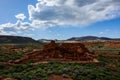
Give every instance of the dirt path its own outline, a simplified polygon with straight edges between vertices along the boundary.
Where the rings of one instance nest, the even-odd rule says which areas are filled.
[[[66,76],[62,75],[53,75],[55,74],[51,75],[48,77],[48,80],[74,80],[68,76],[70,75],[64,75]]]

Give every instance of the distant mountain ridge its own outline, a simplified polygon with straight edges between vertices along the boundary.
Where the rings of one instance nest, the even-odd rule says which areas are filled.
[[[12,36],[4,35],[0,35],[0,43],[26,43],[37,42],[37,41],[29,37],[25,37],[17,36]]]
[[[49,42],[52,40],[50,39],[43,39],[35,40],[29,37],[15,36],[4,35],[0,35],[0,44],[3,43],[28,43],[41,42]],[[120,38],[111,38],[103,37],[89,36],[84,36],[82,37],[73,37],[66,40],[61,40],[53,39],[56,41],[96,41],[100,40],[101,41],[114,40],[120,41]]]
[[[120,38],[114,38],[102,37],[90,36],[84,36],[82,37],[73,37],[66,40],[71,41],[87,41],[92,40],[90,41],[97,40],[120,40]]]

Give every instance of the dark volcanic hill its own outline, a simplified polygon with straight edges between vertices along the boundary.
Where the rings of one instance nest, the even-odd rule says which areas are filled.
[[[102,37],[90,36],[85,36],[81,37],[73,37],[69,39],[66,40],[73,41],[87,41],[92,40],[90,41],[95,40],[120,40],[120,38],[112,38]]]
[[[33,39],[28,37],[15,36],[2,35],[0,35],[0,43],[25,43],[38,42]]]

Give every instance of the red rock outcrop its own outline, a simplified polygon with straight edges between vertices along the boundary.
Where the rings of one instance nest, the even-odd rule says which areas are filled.
[[[81,43],[58,43],[60,44],[56,43],[54,42],[56,41],[50,41],[52,42],[44,46],[43,50],[35,51],[25,54],[21,59],[13,61],[13,63],[16,63],[25,62],[29,60],[34,60],[35,62],[38,61],[57,61],[55,60],[60,61],[64,61],[62,60],[67,61],[77,61],[75,60],[80,61],[93,61],[94,57],[93,58],[93,53],[89,52],[89,50]]]

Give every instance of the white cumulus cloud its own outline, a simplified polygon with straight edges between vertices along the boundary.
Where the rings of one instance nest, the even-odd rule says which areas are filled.
[[[22,13],[21,13],[14,16],[18,19],[19,19],[23,20],[27,17]]]
[[[20,33],[27,30],[32,30],[31,24],[27,22],[23,22],[19,20],[15,23],[9,23],[1,24],[0,27],[0,34],[9,34],[10,35],[14,33],[15,34]]]
[[[47,27],[55,26],[70,25],[74,26],[75,25],[88,25],[96,22],[101,21],[112,19],[118,17],[120,17],[120,1],[118,0],[38,0],[38,2],[35,6],[31,5],[28,5],[29,19],[34,22],[34,20],[41,24],[39,25],[44,25]]]
[[[95,23],[101,21],[108,20],[120,17],[120,0],[36,0],[39,1],[35,4],[37,5],[28,5],[28,10],[29,18],[28,18],[29,20],[25,22],[24,19],[27,17],[22,13],[15,15],[15,16],[18,20],[17,19],[16,23],[8,23],[0,24],[0,33],[11,33],[11,34],[25,31],[26,30],[34,30],[36,28],[40,28],[45,29],[50,27],[61,26],[80,26],[89,25],[93,23]],[[99,34],[103,34],[102,32]]]

